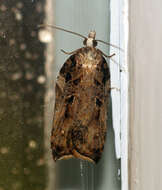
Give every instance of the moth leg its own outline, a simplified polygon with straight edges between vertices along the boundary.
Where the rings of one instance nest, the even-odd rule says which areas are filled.
[[[59,84],[56,83],[56,90],[57,88],[59,92],[60,91],[62,94],[63,92],[63,88],[61,88]]]
[[[116,87],[112,87],[111,86],[110,91],[116,89],[114,90],[120,91],[120,89]]]
[[[119,64],[119,63],[114,60],[115,59],[110,58],[111,60],[114,64],[119,65],[120,69],[120,72],[126,72],[126,69]]]
[[[77,52],[78,50],[73,51],[71,52],[67,52],[62,49],[61,50],[62,52],[68,55],[71,55]]]
[[[104,54],[101,50],[102,55],[108,58],[110,58],[116,55],[115,54],[114,52],[113,54],[108,56],[109,55]]]

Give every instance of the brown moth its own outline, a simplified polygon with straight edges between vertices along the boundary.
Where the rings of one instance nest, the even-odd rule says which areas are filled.
[[[96,32],[91,31],[87,38],[79,34],[72,32],[70,32],[85,38],[83,43],[85,46],[71,53],[66,54],[72,54],[67,60],[62,67],[57,78],[55,89],[55,104],[52,130],[51,135],[51,146],[54,161],[73,157],[90,161],[94,163],[97,163],[101,157],[104,147],[107,130],[107,124],[108,102],[110,94],[110,73],[108,65],[103,55],[105,56],[100,50],[96,48],[97,44],[97,40],[95,40]],[[59,29],[61,28],[55,27],[53,27]],[[61,30],[68,31],[63,29]]]

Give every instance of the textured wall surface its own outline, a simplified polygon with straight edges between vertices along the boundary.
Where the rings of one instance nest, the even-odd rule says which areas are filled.
[[[129,21],[130,27],[129,50],[130,87],[130,145],[129,149],[130,163],[130,190],[162,190],[162,172],[161,168],[162,152],[161,143],[162,145],[162,112],[161,108],[162,104],[162,84],[161,86],[162,78],[162,55],[161,51],[162,41],[162,14],[161,10],[162,4],[162,0],[131,0],[129,3]]]
[[[44,1],[21,1],[17,0],[13,1],[7,0],[2,0],[0,3],[0,177],[0,190],[6,190],[10,189],[19,190],[28,190],[26,189],[35,190],[44,190],[46,185],[46,169],[44,157],[44,133],[43,108],[45,91],[44,56],[44,46],[38,39],[37,30],[37,24],[41,23],[44,17],[44,13],[43,9],[44,5]]]

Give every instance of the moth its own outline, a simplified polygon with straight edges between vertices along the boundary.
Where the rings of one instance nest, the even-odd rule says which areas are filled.
[[[105,138],[106,140],[107,126],[108,104],[110,94],[110,71],[107,63],[104,57],[110,58],[115,54],[107,56],[100,50],[96,48],[97,45],[97,41],[104,42],[100,40],[95,40],[96,32],[92,31],[88,34],[88,38],[77,33],[53,26],[49,25],[48,26],[78,35],[84,38],[83,47],[74,51],[75,52],[68,53],[62,50],[65,54],[70,54],[70,57],[66,60],[61,69],[57,78],[55,89],[55,104],[53,122],[51,137],[51,147],[54,160],[68,159],[74,157],[96,163],[100,160],[104,148]]]

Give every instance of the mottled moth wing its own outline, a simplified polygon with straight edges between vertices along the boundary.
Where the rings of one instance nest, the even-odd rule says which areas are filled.
[[[108,66],[105,59],[102,55],[101,51],[93,47],[85,47],[80,49],[67,60],[64,64],[60,71],[56,84],[56,94],[54,115],[52,132],[51,139],[51,146],[53,154],[54,160],[67,158],[72,157],[76,157],[82,159],[91,161],[96,163],[100,158],[103,151],[107,128],[107,122],[108,102],[110,91],[110,74]]]

